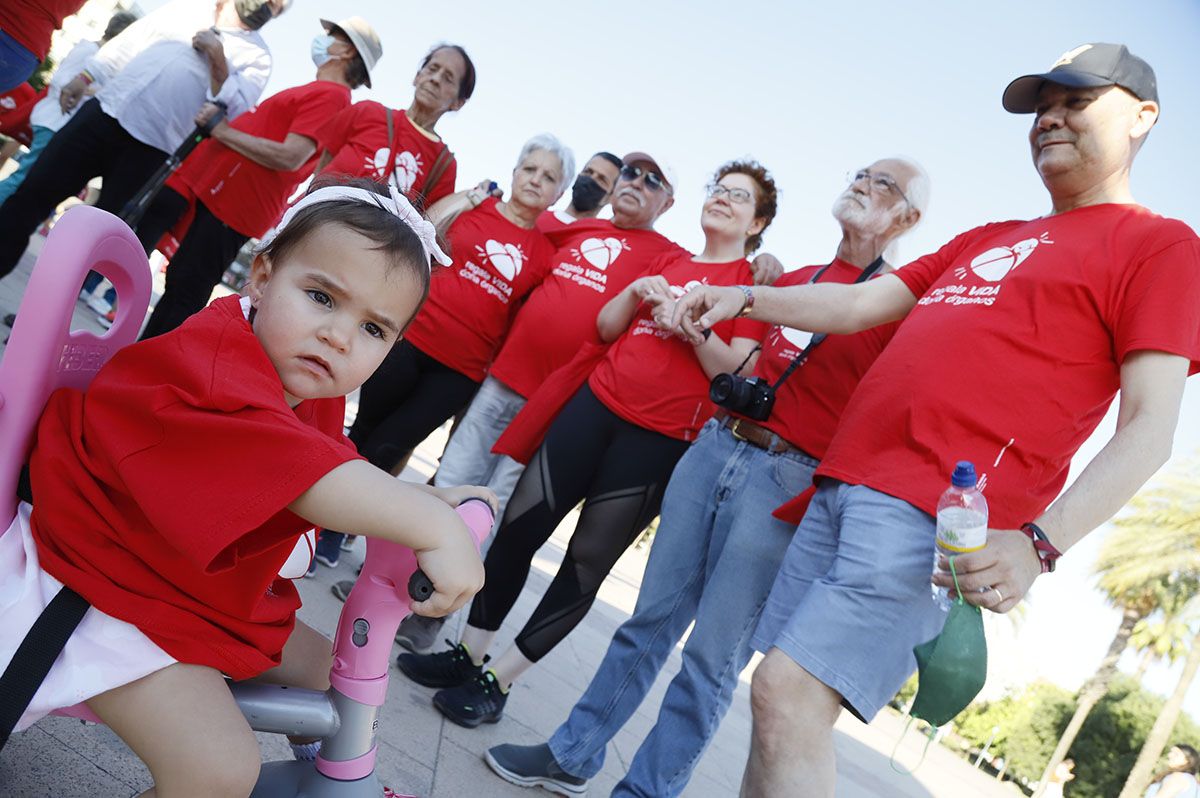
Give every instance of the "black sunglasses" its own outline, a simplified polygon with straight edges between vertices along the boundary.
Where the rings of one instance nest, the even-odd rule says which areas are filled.
[[[641,167],[630,165],[625,165],[621,168],[620,177],[624,180],[630,182],[636,181],[639,177],[643,177],[645,186],[654,191],[661,191],[668,190],[665,180],[657,173]]]

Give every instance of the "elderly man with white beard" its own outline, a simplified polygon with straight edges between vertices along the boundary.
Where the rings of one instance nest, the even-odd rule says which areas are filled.
[[[612,796],[679,796],[729,706],[740,673],[752,656],[750,639],[796,526],[772,517],[771,510],[809,487],[849,396],[898,326],[888,324],[855,334],[815,338],[808,332],[776,326],[764,337],[752,373],[773,388],[774,404],[761,401],[762,391],[733,391],[676,466],[662,502],[661,516],[633,616],[618,629],[591,684],[548,743],[534,746],[500,745],[486,753],[487,764],[506,781],[523,786],[542,786],[559,794],[582,795],[603,765],[606,746],[638,708],[674,648],[692,621],[695,625],[683,650],[683,666],[666,691],[656,722]],[[883,253],[918,223],[928,204],[929,180],[920,166],[906,159],[888,157],[850,174],[850,185],[835,201],[832,211],[843,231],[832,262],[787,272],[774,285],[859,282],[889,270]]]

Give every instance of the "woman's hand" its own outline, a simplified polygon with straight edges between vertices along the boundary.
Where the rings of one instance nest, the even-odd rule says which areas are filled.
[[[987,545],[981,550],[955,556],[955,569],[963,598],[967,603],[999,613],[1006,613],[1015,607],[1026,594],[1041,571],[1040,560],[1028,537],[1020,530],[989,530]],[[954,580],[945,556],[939,553],[939,572],[931,579],[934,584],[954,592]]]
[[[627,290],[641,301],[653,305],[665,299],[669,300],[673,299],[670,284],[662,275],[651,275],[639,278],[629,285]]]

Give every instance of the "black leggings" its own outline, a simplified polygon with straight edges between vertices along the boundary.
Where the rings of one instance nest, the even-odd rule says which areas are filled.
[[[402,339],[361,389],[358,413],[349,435],[361,454],[373,464],[389,472],[437,427],[466,407],[480,384],[434,359]]]
[[[658,513],[665,487],[675,466],[689,444],[622,420],[604,406],[585,384],[563,409],[517,484],[496,537],[485,559],[486,583],[471,604],[469,624],[485,630],[497,631],[520,595],[536,551],[547,541],[561,520],[581,500],[585,502],[562,564],[534,613],[514,641],[522,654],[534,663],[552,650],[587,615],[601,584],[618,559]]]

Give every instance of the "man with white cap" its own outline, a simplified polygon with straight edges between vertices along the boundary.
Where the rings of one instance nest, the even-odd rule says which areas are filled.
[[[956,556],[957,586],[968,603],[998,612],[1009,612],[1059,557],[1121,508],[1170,455],[1186,377],[1200,369],[1200,239],[1184,222],[1158,216],[1135,202],[1129,185],[1133,160],[1160,114],[1155,74],[1148,64],[1118,44],[1087,44],[1065,53],[1047,72],[1017,78],[1002,95],[1006,111],[1034,114],[1029,139],[1034,164],[1053,204],[1046,215],[977,227],[893,274],[857,285],[698,289],[679,301],[675,317],[691,337],[723,319],[740,315],[818,332],[847,333],[904,317],[901,327],[854,393],[819,469],[817,489],[794,537],[755,634],[754,646],[767,655],[752,679],[754,732],[741,795],[833,796],[836,778],[832,729],[843,705],[867,721],[892,697],[916,665],[912,649],[938,635],[947,617],[930,596],[936,504],[958,459],[977,465],[990,512],[986,548]],[[1073,456],[1098,425],[1119,389],[1119,412],[1113,437],[1060,497]],[[942,557],[933,584],[955,590],[947,563]]]
[[[318,130],[330,117],[351,105],[351,89],[371,85],[370,76],[383,52],[378,36],[366,20],[356,16],[335,22],[320,20],[325,32],[314,37],[311,51],[317,74],[313,82],[284,90],[232,122],[223,121],[215,126],[210,140],[202,143],[160,192],[137,227],[139,238],[148,254],[165,233],[183,222],[186,233],[175,234],[180,243],[167,272],[165,289],[142,336],[147,338],[169,331],[205,306],[222,274],[248,239],[260,237],[276,222],[297,186],[311,175],[317,162]],[[207,107],[197,117],[204,118],[211,109]]]

